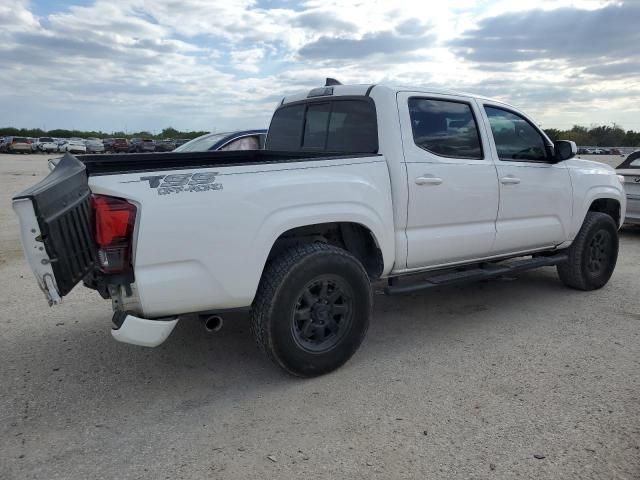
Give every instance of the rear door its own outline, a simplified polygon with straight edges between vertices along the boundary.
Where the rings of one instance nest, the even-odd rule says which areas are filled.
[[[33,272],[50,305],[59,303],[61,299],[95,267],[96,249],[91,231],[90,216],[90,193],[84,164],[68,153],[60,161],[52,172],[44,179],[32,187],[16,195],[13,199],[13,208],[19,218],[21,230],[21,236],[24,253]]]
[[[468,97],[405,92],[398,92],[398,100],[409,195],[406,232],[408,248],[407,265],[408,269],[439,265],[486,257],[490,255],[495,237],[495,224],[499,201],[496,168],[486,145],[486,138],[479,126],[477,106],[473,100]]]

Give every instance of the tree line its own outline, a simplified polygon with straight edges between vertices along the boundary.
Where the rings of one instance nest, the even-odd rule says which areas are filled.
[[[588,127],[574,125],[570,130],[549,129],[545,129],[546,134],[553,140],[572,140],[578,145],[582,146],[613,147],[640,147],[640,132],[629,130],[625,131],[622,127],[614,123],[612,126],[604,125]]]
[[[559,139],[575,141],[577,145],[584,146],[613,147],[640,147],[640,132],[629,130],[625,131],[622,127],[614,123],[613,125],[602,125],[588,127],[577,125],[568,130],[563,130],[552,128],[544,129],[548,136],[554,141]],[[166,138],[181,139],[192,139],[210,132],[204,131],[180,131],[171,127],[166,128],[156,135],[146,131],[127,133],[121,131],[109,133],[98,131],[90,131],[59,129],[45,131],[41,129],[31,129],[6,127],[0,129],[0,136],[14,136],[35,137],[48,136],[58,138],[68,138],[73,137],[86,138],[90,137],[103,138],[152,138],[158,140]]]
[[[207,131],[180,131],[174,128],[170,127],[164,129],[159,133],[155,135],[146,131],[127,133],[120,131],[109,133],[98,131],[91,131],[60,129],[55,129],[46,131],[38,128],[32,129],[6,127],[0,129],[0,136],[11,136],[30,137],[34,138],[39,137],[69,138],[73,137],[84,138],[92,137],[101,139],[106,138],[150,138],[158,140],[167,138],[178,139],[192,139],[210,132]]]

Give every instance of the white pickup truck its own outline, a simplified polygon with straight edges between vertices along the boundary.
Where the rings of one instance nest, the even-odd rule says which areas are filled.
[[[624,220],[625,194],[619,177],[605,164],[575,159],[575,143],[563,141],[552,143],[530,118],[508,104],[482,97],[429,89],[393,88],[377,85],[330,85],[284,98],[273,115],[264,150],[256,151],[85,156],[65,155],[48,177],[12,199],[20,221],[25,255],[50,304],[56,304],[80,281],[111,300],[114,311],[112,334],[117,340],[152,347],[165,340],[180,318],[190,314],[201,315],[211,330],[221,326],[221,314],[230,309],[249,308],[253,335],[262,349],[280,366],[293,375],[310,376],[327,373],[345,363],[359,347],[367,330],[372,308],[372,280],[387,279],[387,295],[509,274],[537,267],[556,265],[562,283],[586,291],[603,287],[612,275],[618,254],[618,229]]]

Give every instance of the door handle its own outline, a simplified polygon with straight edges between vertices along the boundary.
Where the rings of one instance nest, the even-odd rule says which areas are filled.
[[[439,185],[444,181],[440,178],[428,175],[424,175],[426,176],[420,176],[415,179],[415,183],[418,185]]]
[[[502,177],[499,181],[504,185],[506,185],[519,184],[521,180],[519,178],[509,175],[508,176]]]

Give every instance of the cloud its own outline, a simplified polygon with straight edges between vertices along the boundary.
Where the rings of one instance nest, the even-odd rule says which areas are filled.
[[[292,25],[317,31],[353,31],[357,29],[357,25],[351,22],[338,18],[333,14],[320,11],[309,11],[298,14],[293,20]]]
[[[602,59],[617,59],[638,55],[640,42],[640,29],[637,22],[640,17],[640,1],[621,4],[611,4],[595,10],[587,10],[575,8],[560,8],[553,10],[537,10],[507,13],[482,20],[476,29],[470,31],[449,43],[456,53],[465,59],[477,62],[497,62],[502,63],[534,60],[539,59],[569,59],[576,63],[581,63]]]
[[[403,35],[422,35],[426,34],[429,29],[427,25],[423,24],[420,20],[415,18],[411,18],[404,21],[399,24],[395,27],[396,32]]]
[[[306,44],[297,52],[300,57],[306,59],[357,59],[377,55],[385,55],[399,53],[407,53],[415,50],[428,48],[433,44],[435,37],[429,34],[417,37],[413,36],[402,36],[390,31],[364,34],[361,38],[349,38],[322,36],[316,40]]]
[[[616,121],[632,129],[640,116],[638,29],[630,26],[640,3],[621,5],[587,0],[519,1],[495,0],[490,6],[469,0],[452,0],[430,4],[426,15],[423,1],[306,0],[300,3],[287,0],[96,0],[43,2],[23,0],[0,1],[0,122],[4,124],[101,129],[155,130],[171,124],[179,128],[220,129],[265,127],[280,96],[321,85],[325,77],[336,77],[344,83],[379,83],[436,87],[487,94],[521,106],[548,125],[581,119],[582,123]]]
[[[630,76],[636,77],[640,75],[640,61],[636,61],[634,62],[619,62],[596,65],[584,69],[584,73],[600,76],[607,77]]]

